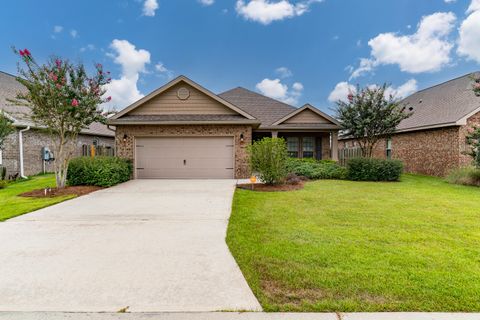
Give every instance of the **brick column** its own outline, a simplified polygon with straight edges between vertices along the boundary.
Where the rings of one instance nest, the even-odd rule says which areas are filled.
[[[278,131],[272,131],[271,134],[272,134],[272,138],[277,138],[278,136]]]

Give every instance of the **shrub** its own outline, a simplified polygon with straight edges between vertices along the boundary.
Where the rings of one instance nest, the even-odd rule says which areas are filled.
[[[4,180],[0,180],[0,189],[3,189],[7,187],[8,183],[8,181]]]
[[[480,186],[480,169],[478,169],[474,167],[463,167],[465,168],[460,168],[452,171],[447,178],[447,181],[454,184],[469,185],[476,186]]]
[[[250,164],[252,170],[258,174],[260,179],[265,183],[270,185],[282,183],[284,181],[287,174],[287,164],[288,154],[285,140],[281,138],[263,138],[262,140],[254,142],[249,148]]]
[[[285,182],[288,184],[293,185],[297,185],[301,183],[302,181],[301,177],[298,176],[294,173],[289,173],[286,177]]]
[[[68,184],[72,186],[81,185],[88,185],[104,187],[109,187],[129,180],[132,172],[132,166],[130,162],[124,159],[116,157],[80,157],[71,160],[69,164],[67,176]]]
[[[5,180],[7,171],[6,168],[7,167],[0,166],[0,180]]]
[[[403,165],[401,161],[397,160],[387,160],[368,158],[357,158],[347,161],[347,177],[349,180],[360,181],[398,181],[403,171]]]
[[[297,175],[300,176],[306,177],[310,179],[345,179],[346,175],[346,169],[338,164],[332,160],[317,160],[309,158],[302,159],[290,158],[288,161],[288,171]]]

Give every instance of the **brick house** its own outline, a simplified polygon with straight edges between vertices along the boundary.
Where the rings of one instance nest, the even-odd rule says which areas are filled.
[[[476,96],[472,90],[472,75],[480,75],[471,73],[463,76],[414,93],[403,101],[413,113],[411,117],[405,120],[399,125],[395,134],[389,139],[382,139],[374,150],[374,157],[398,159],[404,162],[406,172],[438,176],[445,176],[453,169],[471,164],[472,158],[463,153],[467,150],[466,139],[467,130],[474,126],[480,126],[480,97]],[[355,148],[357,142],[344,137],[339,139],[340,154],[345,149]]]
[[[281,137],[286,139],[289,156],[301,158],[336,159],[339,125],[336,120],[309,104],[298,108],[240,87],[218,94],[212,92],[184,76],[179,76],[121,111],[109,119],[109,124],[116,126],[116,148],[118,156],[131,160],[134,165],[134,179],[171,178],[246,178],[250,176],[247,148],[253,141],[266,137]]]
[[[0,166],[7,167],[7,177],[12,175],[25,176],[34,175],[40,173],[44,170],[48,172],[52,170],[52,163],[45,163],[45,168],[42,158],[42,148],[46,147],[53,151],[50,140],[47,134],[36,124],[29,117],[30,109],[25,106],[16,106],[6,100],[14,98],[18,92],[25,90],[23,86],[17,82],[14,76],[0,71],[0,111],[8,118],[12,121],[15,131],[7,137],[2,150],[0,150]],[[82,131],[78,138],[75,156],[82,156],[85,152],[86,146],[94,145],[98,147],[103,147],[102,150],[114,149],[114,132],[108,129],[105,125],[98,123],[94,123],[87,129]]]

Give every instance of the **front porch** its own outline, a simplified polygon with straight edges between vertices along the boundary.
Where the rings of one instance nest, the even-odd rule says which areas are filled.
[[[265,137],[277,137],[285,139],[287,144],[288,153],[290,157],[299,158],[313,158],[319,160],[333,160],[338,161],[338,130],[322,131],[263,131],[259,130],[253,132],[253,141],[260,140]]]

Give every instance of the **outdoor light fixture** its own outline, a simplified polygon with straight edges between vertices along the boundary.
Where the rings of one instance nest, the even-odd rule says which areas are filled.
[[[243,144],[244,140],[244,135],[242,132],[240,135],[240,142],[242,142]]]
[[[123,137],[123,142],[126,142],[128,137],[125,133]]]

